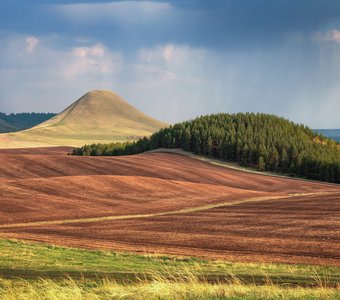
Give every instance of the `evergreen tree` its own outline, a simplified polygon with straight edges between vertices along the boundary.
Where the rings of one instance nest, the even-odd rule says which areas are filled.
[[[259,156],[258,160],[258,164],[257,165],[259,170],[262,171],[266,169],[265,161],[263,157],[264,156]]]
[[[283,172],[287,171],[289,161],[288,158],[288,154],[285,148],[283,148],[281,152],[280,163],[280,170]]]
[[[184,134],[182,136],[182,148],[187,151],[188,151],[192,150],[190,148],[191,138],[191,134],[188,128],[187,127],[184,131]]]

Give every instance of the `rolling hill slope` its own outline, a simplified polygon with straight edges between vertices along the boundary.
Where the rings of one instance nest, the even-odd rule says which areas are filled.
[[[0,134],[0,148],[13,148],[26,147],[49,146],[72,146],[83,145],[84,143],[105,142],[132,140],[143,136],[147,136],[167,125],[144,114],[131,105],[127,103],[124,99],[110,91],[102,91],[96,90],[87,93],[59,114],[48,120],[36,126],[26,130],[14,133]]]

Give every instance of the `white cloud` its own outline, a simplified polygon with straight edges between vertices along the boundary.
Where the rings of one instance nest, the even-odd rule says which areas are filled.
[[[146,48],[138,50],[136,66],[134,72],[138,73],[140,78],[144,81],[149,81],[145,84],[155,84],[155,83],[163,85],[169,82],[176,82],[180,85],[201,82],[201,83],[205,81],[205,76],[200,67],[205,64],[208,56],[206,50],[201,48],[194,48],[186,45],[166,44],[167,45],[162,45],[152,48]]]
[[[32,52],[34,51],[36,47],[39,42],[39,39],[33,36],[27,36],[25,39],[26,44],[26,48],[27,52]]]
[[[74,78],[80,75],[93,74],[94,76],[97,74],[110,74],[119,72],[121,68],[122,64],[122,57],[120,53],[116,52],[112,52],[108,50],[101,44],[97,44],[87,47],[77,47],[73,48],[70,52],[70,57],[66,57],[65,63],[61,63],[62,74],[66,77],[70,78],[70,77]]]
[[[315,35],[315,39],[319,42],[327,42],[340,43],[340,30],[336,29],[332,29],[325,32],[317,32]]]
[[[158,46],[154,48],[148,49],[143,49],[139,50],[139,57],[141,61],[150,62],[162,62],[170,65],[172,64],[176,64],[184,62],[193,62],[198,63],[204,60],[206,56],[207,52],[204,48],[195,48],[184,45],[167,44],[167,45]]]
[[[96,57],[103,57],[105,53],[105,49],[103,45],[99,44],[95,44],[95,45],[88,47],[75,47],[73,50],[73,52],[74,56],[79,57],[87,57],[91,56]]]

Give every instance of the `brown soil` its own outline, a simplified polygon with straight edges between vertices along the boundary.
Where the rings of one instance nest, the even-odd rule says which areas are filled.
[[[254,261],[329,264],[340,265],[340,186],[336,185],[254,174],[225,168],[180,155],[164,153],[152,153],[120,157],[78,157],[66,155],[70,148],[42,148],[32,149],[0,150],[0,237],[50,242],[56,244],[89,248],[102,248],[140,252],[156,252],[243,261]]]

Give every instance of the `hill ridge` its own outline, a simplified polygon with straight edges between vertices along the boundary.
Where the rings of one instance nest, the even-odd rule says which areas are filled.
[[[0,148],[18,147],[61,146],[79,146],[85,143],[92,143],[122,141],[134,139],[139,137],[148,136],[167,125],[145,114],[129,103],[123,98],[114,92],[107,90],[92,90],[82,96],[58,114],[50,119],[33,127],[14,134],[6,135],[0,135]]]

